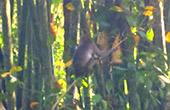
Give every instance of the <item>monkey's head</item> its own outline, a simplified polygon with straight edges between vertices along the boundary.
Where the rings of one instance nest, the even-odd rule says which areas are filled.
[[[81,37],[80,41],[80,45],[87,44],[85,43],[93,42],[90,36],[86,35],[85,35]]]

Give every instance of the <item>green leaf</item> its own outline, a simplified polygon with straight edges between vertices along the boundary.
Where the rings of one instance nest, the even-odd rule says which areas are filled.
[[[141,52],[140,55],[143,55],[150,58],[155,58],[157,56],[153,53],[147,52]]]
[[[130,15],[126,16],[126,18],[130,26],[135,27],[137,27],[138,16],[134,15]]]
[[[102,108],[103,110],[107,110],[107,101],[103,100],[102,101]]]
[[[9,82],[8,85],[8,90],[11,92],[15,91],[16,87],[18,83],[16,82]]]
[[[113,89],[113,82],[114,81],[110,80],[106,83],[106,87],[108,94],[110,94],[112,89]]]
[[[46,97],[44,101],[43,106],[46,106],[44,107],[51,105],[56,99],[56,94],[50,94],[50,95]]]
[[[164,92],[160,87],[159,89],[159,93],[161,98],[164,98]]]
[[[144,38],[147,38],[146,33],[143,31],[138,31],[139,35]]]
[[[100,31],[101,31],[109,27],[109,24],[107,22],[103,21],[101,21],[100,23],[99,21]]]
[[[57,86],[56,86],[52,89],[52,93],[59,93],[60,92],[60,88]]]
[[[66,45],[72,46],[75,45],[74,41],[72,40],[67,40],[66,43]]]
[[[150,79],[146,79],[144,84],[145,84],[147,89],[150,90],[151,90],[153,83]]]
[[[6,97],[7,96],[3,93],[0,93],[0,101],[4,100]]]
[[[56,36],[52,34],[51,36],[50,34],[50,38],[49,36],[47,40],[47,45],[49,46],[53,44],[53,43],[56,39]]]
[[[114,7],[110,7],[111,12],[112,11],[121,12],[123,11],[121,7],[117,6],[112,6]]]
[[[131,62],[128,62],[127,68],[133,70],[135,70],[136,64]]]
[[[63,2],[63,0],[52,0],[52,2],[54,5],[58,5],[58,4]]]
[[[151,41],[153,40],[154,36],[154,32],[152,28],[151,28],[147,30],[146,35],[148,40]]]
[[[127,69],[128,68],[123,68],[118,66],[114,66],[113,68],[121,71],[126,71]]]
[[[107,10],[107,8],[102,6],[98,6],[97,9],[97,10],[92,16],[92,20],[99,23],[107,20],[107,17],[110,16],[110,12],[108,8]]]
[[[94,105],[95,105],[101,101],[102,99],[101,95],[100,94],[96,94],[92,97],[92,101]]]

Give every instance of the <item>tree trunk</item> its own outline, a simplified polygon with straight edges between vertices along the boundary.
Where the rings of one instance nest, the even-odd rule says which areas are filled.
[[[41,66],[42,66],[41,70],[44,80],[45,94],[46,100],[50,95],[50,94],[52,87],[52,77],[53,79],[52,68],[51,59],[50,50],[50,46],[47,45],[47,40],[49,37],[49,28],[48,15],[47,4],[47,0],[40,0],[38,1],[38,5],[37,9],[38,8],[40,28],[40,33],[41,39],[40,37],[41,49]],[[45,108],[47,109],[51,109],[49,105],[48,107]],[[53,102],[49,102],[52,104],[53,104]]]
[[[21,30],[19,32],[19,47],[18,62],[18,66],[21,66],[23,70],[24,71],[18,72],[17,76],[19,80],[23,82],[24,81],[23,77],[24,73],[25,57],[25,45],[26,33],[26,29],[28,18],[28,0],[24,0],[23,3],[22,13],[21,18],[21,28],[20,28]],[[17,104],[16,102],[17,109],[20,109],[22,106],[23,91],[22,87],[18,85],[16,91],[16,98]]]
[[[27,110],[31,110],[30,106],[32,99],[32,69],[33,71],[32,65],[33,59],[32,54],[33,56],[32,52],[32,48],[33,48],[32,44],[34,43],[32,43],[33,39],[32,41],[33,37],[33,32],[32,28],[33,30],[32,21],[30,17],[29,18],[29,19],[27,23],[27,31],[26,35],[27,39],[27,67],[26,74],[24,76],[25,82],[26,80],[25,84],[26,82],[26,88],[28,88],[24,90],[23,96],[25,96],[23,99],[23,108],[25,108]]]
[[[33,0],[29,0],[29,8],[31,13],[30,14],[32,22],[30,23],[32,23],[33,37],[33,51],[32,49],[33,53],[33,57],[34,55],[33,62],[33,69],[34,75],[32,75],[33,77],[33,82],[32,80],[34,87],[33,85],[34,89],[33,90],[37,92],[33,92],[33,98],[32,100],[36,102],[37,102],[41,103],[39,104],[33,108],[38,110],[42,108],[41,107],[42,94],[39,93],[42,91],[43,85],[43,79],[42,75],[43,76],[41,72],[41,58],[40,60],[41,54],[41,49],[40,34],[39,23],[37,14],[36,5],[34,5],[34,1]]]
[[[4,53],[4,68],[8,71],[10,70],[13,64],[13,60],[12,47],[11,29],[11,23],[10,8],[9,9],[10,5],[10,1],[8,0],[3,0],[2,3],[2,15],[3,25],[2,23],[3,29],[3,39],[4,45],[3,49]],[[14,109],[14,99],[12,97],[12,93],[9,93],[11,92],[4,90],[6,91],[6,95],[11,97],[7,98],[7,109],[12,110]],[[3,89],[6,89],[7,87],[9,81],[9,77],[8,77],[5,82],[5,86],[6,88]]]
[[[69,45],[66,43],[69,41],[70,31],[71,33],[70,28],[70,12],[71,11],[67,10],[66,5],[71,1],[69,0],[63,0],[63,4],[64,18],[64,28],[65,32],[64,37],[64,53],[63,57],[64,61],[65,62],[69,61],[69,56],[68,58],[69,54]],[[72,81],[71,76],[70,78],[71,74],[71,73],[67,67],[65,70],[66,72],[66,76],[67,86],[68,88],[70,84],[71,86]],[[72,98],[74,97],[66,97],[65,104],[69,104],[72,103]],[[67,93],[71,96],[73,95],[73,89],[72,89]]]

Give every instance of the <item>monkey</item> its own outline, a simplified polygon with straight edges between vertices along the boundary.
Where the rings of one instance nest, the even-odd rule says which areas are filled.
[[[80,43],[77,49],[74,54],[73,59],[73,66],[76,78],[81,77],[79,78],[87,77],[88,77],[88,76],[93,69],[93,68],[97,63],[97,62],[102,60],[102,59],[118,49],[118,45],[120,45],[124,40],[125,42],[126,38],[124,39],[119,43],[115,46],[115,48],[110,49],[100,50],[93,41],[91,37],[89,35],[85,35],[80,39]],[[90,100],[88,96],[86,97],[84,97],[85,102],[85,106],[87,105]],[[82,99],[80,95],[80,107],[82,107]],[[80,93],[80,86],[78,85],[77,86],[79,95]],[[89,89],[88,87],[87,90]],[[88,105],[87,107],[89,107]]]
[[[97,61],[102,60],[102,59],[118,49],[117,46],[121,44],[122,42],[126,40],[126,38],[121,41],[116,47],[108,50],[109,49],[104,50],[100,50],[93,41],[91,37],[87,35],[85,35],[80,39],[80,43],[79,46],[75,52],[73,59],[73,66],[75,73],[76,77],[81,76],[87,76],[91,71],[95,65],[96,65]]]

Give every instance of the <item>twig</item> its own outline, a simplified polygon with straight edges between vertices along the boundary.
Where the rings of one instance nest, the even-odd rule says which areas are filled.
[[[56,107],[59,103],[61,99],[65,96],[68,91],[70,91],[70,90],[75,84],[79,79],[76,80],[68,87],[66,92],[61,95],[57,100],[55,104],[53,105],[51,110],[55,110]]]
[[[167,51],[165,37],[165,30],[164,17],[163,19],[164,16],[163,9],[164,11],[163,2],[159,2],[160,12],[161,22],[162,36],[162,43],[163,47],[164,57],[166,61],[165,62],[165,70],[169,69],[168,68],[167,59],[168,61]]]

